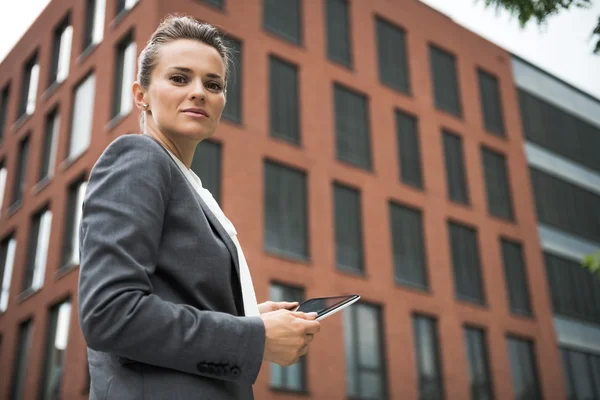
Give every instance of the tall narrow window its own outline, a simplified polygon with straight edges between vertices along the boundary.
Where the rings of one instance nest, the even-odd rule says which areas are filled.
[[[498,136],[505,136],[504,121],[499,87],[497,78],[494,76],[478,68],[478,73],[481,102],[484,120],[484,125],[486,130],[491,133]]]
[[[33,216],[30,229],[26,269],[23,282],[22,291],[37,290],[43,286],[45,275],[52,220],[52,212],[47,208],[45,208]]]
[[[3,203],[7,189],[7,174],[8,176],[7,168],[4,166],[3,161],[0,161],[0,213],[1,215]]]
[[[494,216],[505,219],[510,220],[514,219],[511,192],[509,182],[509,176],[505,156],[496,152],[482,147],[482,155],[485,179],[488,209],[489,213]]]
[[[265,220],[265,247],[268,251],[297,258],[306,259],[309,255],[308,242],[307,197],[306,176],[304,172],[267,161],[264,166],[265,180],[264,205]]]
[[[381,307],[365,303],[358,303],[343,311],[344,334],[346,363],[346,389],[348,397],[352,399],[385,399],[387,395],[387,382],[384,358],[385,352],[385,346],[383,342],[383,325]]]
[[[29,154],[29,136],[27,136],[23,139],[22,139],[19,145],[19,154],[18,161],[15,178],[13,186],[12,198],[11,207],[17,207],[21,203],[27,184],[26,179],[27,173],[27,169]]]
[[[453,222],[448,222],[448,227],[450,238],[451,255],[454,275],[455,292],[458,299],[478,304],[485,304],[485,298],[482,285],[480,259],[478,250],[477,235],[476,231],[469,227]]]
[[[376,17],[376,27],[379,77],[380,81],[385,85],[391,88],[409,95],[410,91],[409,74],[406,52],[406,48],[405,31],[393,24],[379,17]]]
[[[39,177],[39,182],[48,179],[53,175],[55,166],[57,146],[60,123],[60,119],[58,109],[56,108],[46,117],[45,130],[43,146],[42,163],[40,164]]]
[[[7,120],[8,109],[10,96],[10,84],[7,84],[2,90],[0,97],[0,144],[3,142],[4,138],[5,127]]]
[[[201,0],[202,2],[203,3],[217,8],[222,10],[225,6],[225,0]]]
[[[362,273],[364,270],[364,261],[362,239],[362,230],[360,193],[356,190],[340,184],[334,183],[334,204],[336,255],[336,262],[339,269]]]
[[[299,361],[292,365],[285,367],[280,366],[274,363],[270,364],[270,383],[273,388],[287,390],[285,391],[307,392],[306,381],[306,357],[301,357]],[[277,301],[300,302],[304,300],[304,291],[300,288],[279,284],[271,284],[270,289],[270,300]]]
[[[430,45],[430,58],[432,78],[434,93],[435,104],[438,109],[445,111],[458,117],[462,117],[462,110],[457,73],[456,61],[455,57],[451,54],[434,46]]]
[[[70,136],[68,156],[69,159],[75,159],[85,151],[89,146],[91,138],[93,122],[93,114],[95,98],[95,75],[92,73],[85,78],[75,89],[72,111],[71,129]]]
[[[469,197],[464,160],[462,138],[455,134],[446,130],[442,130],[447,187],[448,195],[451,201],[462,204],[469,204]]]
[[[368,105],[367,97],[362,95],[334,83],[334,100],[336,147],[336,151],[337,159],[367,170],[371,169],[371,159]]]
[[[196,148],[192,162],[191,168],[201,179],[203,187],[209,191],[217,202],[222,205],[221,200],[221,145],[211,141],[203,140]]]
[[[489,368],[488,353],[487,349],[485,332],[480,329],[469,327],[464,327],[464,334],[469,371],[469,376],[472,400],[490,400],[494,398],[490,373]]]
[[[0,313],[6,311],[8,304],[14,264],[16,249],[16,239],[13,233],[0,242],[0,297]]]
[[[79,264],[79,227],[82,215],[82,208],[87,185],[86,180],[80,179],[71,184],[68,189],[68,201],[66,213],[66,217],[63,244],[63,257],[62,268],[67,268]]]
[[[68,75],[69,71],[73,29],[69,22],[69,16],[54,30],[54,35],[52,55],[52,62],[50,70],[49,82],[49,86],[55,83],[59,83],[64,81]]]
[[[18,339],[13,369],[11,390],[10,395],[10,400],[22,400],[25,388],[25,381],[28,374],[28,361],[31,345],[33,326],[32,320],[27,320],[19,325]]]
[[[83,51],[91,47],[91,46],[99,44],[103,40],[106,8],[106,0],[86,0],[86,14],[83,45]]]
[[[117,0],[116,5],[117,5],[116,14],[117,15],[118,15],[123,12],[125,12],[131,9],[139,0]]]
[[[60,398],[61,385],[66,361],[65,356],[68,340],[71,312],[71,302],[68,300],[54,306],[50,309],[44,362],[43,373],[41,380],[41,392],[39,398],[41,400],[48,400]]]
[[[300,144],[300,122],[299,113],[298,68],[294,65],[271,56],[270,61],[270,136],[282,139],[294,144]]]
[[[596,399],[600,398],[600,354],[586,353],[564,348],[560,348],[563,364],[563,370],[567,386],[567,398],[570,400],[577,400]]]
[[[420,189],[423,189],[423,181],[421,161],[421,154],[419,141],[418,122],[416,118],[399,110],[395,110],[396,124],[396,128],[397,144],[399,160],[399,169],[402,182]]]
[[[136,59],[136,44],[134,40],[133,33],[130,33],[116,45],[116,60],[115,71],[113,104],[112,117],[122,116],[127,114],[133,109],[133,93],[131,89],[133,83],[135,79]]]
[[[507,340],[512,379],[513,389],[515,400],[542,400],[539,384],[535,354],[532,341],[509,336]]]
[[[25,65],[23,72],[23,76],[21,90],[21,97],[19,106],[17,119],[21,118],[26,115],[31,115],[35,111],[37,96],[37,91],[39,80],[39,64],[37,54],[34,54]]]
[[[327,54],[329,59],[347,67],[352,67],[352,57],[350,33],[350,26],[349,5],[348,0],[326,0],[325,4],[327,45]]]
[[[397,282],[422,289],[427,289],[428,285],[427,278],[425,254],[421,212],[417,210],[392,203],[389,204],[392,233],[392,243],[395,272],[395,278]]]
[[[301,0],[263,0],[264,12],[264,27],[269,31],[293,43],[298,44],[302,43],[301,8]]]
[[[413,326],[414,334],[413,338],[415,346],[416,362],[416,367],[418,374],[418,378],[419,400],[442,400],[444,397],[444,392],[442,374],[440,362],[437,326],[436,320],[432,318],[418,315],[413,315]]]
[[[222,114],[222,118],[236,123],[241,124],[242,122],[242,59],[243,49],[242,42],[239,41],[230,37],[223,37],[226,43],[232,52],[232,65],[229,71],[227,85],[227,91],[226,95],[227,101]]]
[[[505,239],[501,239],[501,243],[503,260],[505,277],[507,287],[510,309],[513,313],[525,315],[531,315],[531,309],[527,276],[525,270],[522,247],[519,243],[513,242]]]

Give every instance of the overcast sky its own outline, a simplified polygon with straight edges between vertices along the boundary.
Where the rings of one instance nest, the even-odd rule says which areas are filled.
[[[595,0],[592,8],[588,10],[575,9],[551,19],[546,27],[540,28],[534,23],[530,23],[525,30],[521,30],[517,20],[506,13],[484,8],[482,0],[421,0],[452,18],[456,22],[517,55],[600,99],[600,56],[591,55],[594,43],[590,35],[600,14],[600,0]],[[0,0],[0,58],[2,60],[50,0],[25,0],[27,7],[23,6],[24,1]]]

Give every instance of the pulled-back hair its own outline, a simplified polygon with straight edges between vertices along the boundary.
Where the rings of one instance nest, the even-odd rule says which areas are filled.
[[[232,57],[231,49],[226,44],[217,28],[207,23],[200,22],[191,17],[174,14],[170,14],[163,19],[141,52],[138,59],[138,68],[137,79],[142,87],[146,90],[149,88],[151,75],[158,62],[158,53],[161,46],[179,39],[186,39],[195,40],[206,44],[216,49],[223,60],[225,68],[225,89]],[[144,125],[144,113],[140,114],[140,126],[143,131]]]

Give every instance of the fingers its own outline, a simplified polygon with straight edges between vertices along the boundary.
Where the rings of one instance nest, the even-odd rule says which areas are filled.
[[[283,309],[290,310],[295,308],[297,307],[299,303],[297,302],[277,302],[273,303],[274,310]]]

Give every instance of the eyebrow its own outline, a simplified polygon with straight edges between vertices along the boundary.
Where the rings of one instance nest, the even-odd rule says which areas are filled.
[[[192,69],[185,67],[181,67],[176,66],[171,68],[186,73],[192,73]],[[218,74],[214,73],[209,73],[205,75],[207,76],[207,77],[215,79],[219,79],[223,77],[222,76]]]

